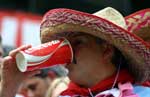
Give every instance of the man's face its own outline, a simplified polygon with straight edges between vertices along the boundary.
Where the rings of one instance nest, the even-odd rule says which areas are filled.
[[[103,74],[109,71],[104,71],[107,65],[106,64],[112,59],[107,60],[107,57],[105,60],[105,52],[107,48],[107,44],[104,42],[97,43],[97,38],[94,37],[86,34],[82,34],[80,35],[75,35],[71,37],[67,38],[70,42],[72,46],[74,52],[74,56],[75,60],[73,64],[70,64],[66,66],[69,70],[69,78],[75,82],[80,84],[81,83],[82,85],[82,80],[79,80],[84,78],[87,79],[88,79],[90,75],[94,75],[97,72],[101,72],[101,74]],[[98,69],[100,71],[95,71]]]

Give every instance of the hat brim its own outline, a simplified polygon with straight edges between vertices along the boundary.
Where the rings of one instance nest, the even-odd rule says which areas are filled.
[[[45,15],[41,24],[40,33],[41,31],[41,41],[44,42],[50,41],[52,39],[56,37],[60,33],[68,32],[67,33],[81,32],[95,36],[107,41],[113,45],[120,50],[129,62],[131,66],[129,67],[135,71],[133,72],[132,72],[135,77],[137,81],[141,81],[150,80],[150,48],[143,40],[132,33],[122,28],[107,20],[100,17],[98,17],[94,15],[86,13],[68,9],[55,9],[51,10]]]

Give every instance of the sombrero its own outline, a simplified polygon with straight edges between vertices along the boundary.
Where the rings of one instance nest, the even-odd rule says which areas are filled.
[[[124,18],[118,11],[110,7],[108,7],[94,14],[91,14],[74,10],[61,8],[48,11],[44,16],[40,27],[40,33],[42,43],[47,42],[60,36],[59,35],[67,32],[67,33],[71,34],[76,32],[80,32],[92,35],[102,39],[110,43],[120,50],[123,54],[130,64],[130,69],[136,81],[143,81],[150,80],[150,45],[147,44],[143,39],[132,33],[133,30],[137,30],[142,27],[150,24],[150,9],[143,10],[128,16]]]
[[[141,38],[147,43],[150,45],[150,9],[146,9],[139,11],[130,15],[125,17],[126,23],[126,27],[127,25],[128,31],[129,31],[135,34]]]
[[[150,45],[150,26],[146,26],[144,27],[140,28],[142,29],[136,30],[137,29],[133,30],[133,33],[140,37],[141,38],[149,45]]]

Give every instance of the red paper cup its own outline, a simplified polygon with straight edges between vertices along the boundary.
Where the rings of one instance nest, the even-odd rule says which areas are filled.
[[[55,65],[65,65],[71,63],[73,59],[73,54],[71,46],[68,40],[64,39],[59,39],[61,40],[54,40],[50,42],[43,44],[40,45],[36,47],[30,48],[24,51],[19,51],[21,52],[17,53],[16,58],[17,66],[21,72],[32,71],[32,70],[41,69],[54,66]]]

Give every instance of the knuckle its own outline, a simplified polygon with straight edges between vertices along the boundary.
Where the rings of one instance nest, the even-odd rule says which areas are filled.
[[[10,50],[9,55],[12,55],[12,51],[11,52]]]
[[[10,60],[11,62],[11,57],[9,56],[8,56],[4,57],[4,59],[2,61],[2,65],[9,64]]]
[[[13,50],[9,52],[9,56],[13,56],[16,50]]]

